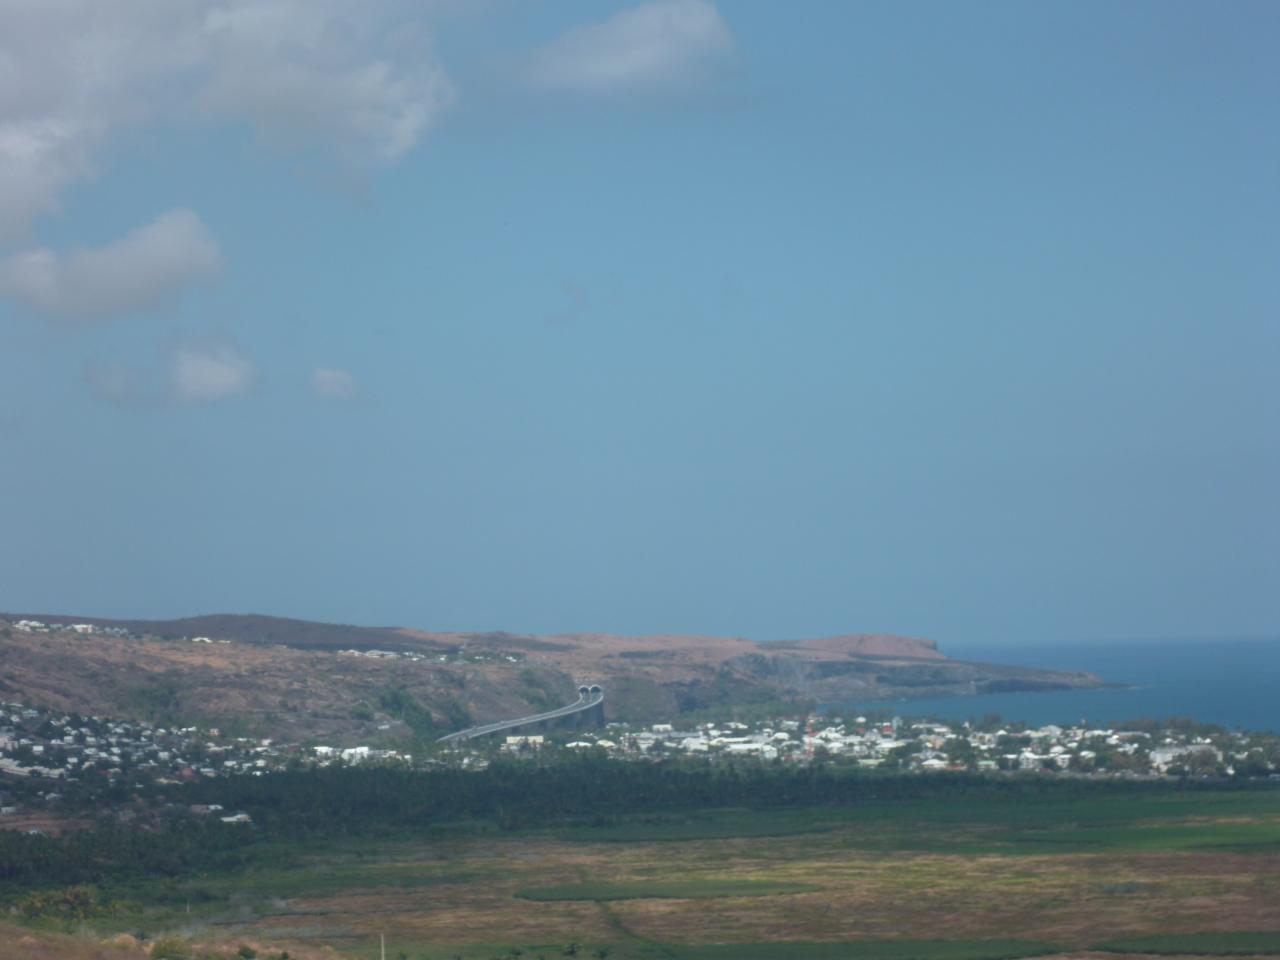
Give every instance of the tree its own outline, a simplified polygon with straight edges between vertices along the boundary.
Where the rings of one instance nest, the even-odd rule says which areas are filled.
[[[1208,750],[1194,752],[1185,758],[1186,768],[1191,775],[1198,776],[1209,776],[1218,773],[1219,763],[1216,754]]]
[[[1271,769],[1262,750],[1255,748],[1250,751],[1234,765],[1236,776],[1243,777],[1264,777],[1270,773]]]
[[[944,746],[944,752],[951,764],[961,764],[970,768],[976,765],[977,757],[971,742],[965,737],[956,737],[947,740]]]

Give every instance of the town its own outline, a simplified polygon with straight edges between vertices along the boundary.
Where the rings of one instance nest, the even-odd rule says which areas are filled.
[[[802,763],[823,762],[903,772],[964,771],[999,773],[1029,772],[1108,776],[1272,776],[1280,767],[1280,738],[1266,733],[1229,732],[1184,721],[1136,721],[1134,729],[1007,725],[994,716],[981,723],[891,718],[876,721],[861,715],[850,719],[812,715],[806,719],[782,719],[754,724],[740,722],[704,723],[683,731],[666,722],[638,728],[612,723],[602,734],[507,736],[501,748],[515,754],[548,749],[597,750],[626,760],[682,756],[713,758],[750,757],[764,761]]]
[[[258,774],[280,767],[286,753],[269,739],[225,738],[217,728],[166,727],[93,717],[86,717],[14,703],[0,703],[0,777],[76,783],[100,781],[109,783],[122,780],[132,783],[145,780],[162,784],[233,774]],[[0,806],[0,814],[12,814],[17,811]]]
[[[0,776],[71,782],[102,781],[177,783],[212,777],[262,774],[292,766],[373,763],[482,767],[499,755],[530,758],[561,752],[591,751],[623,760],[646,761],[683,758],[713,762],[737,759],[790,764],[824,763],[899,772],[958,771],[1140,777],[1263,777],[1280,775],[1280,737],[1269,733],[1229,731],[1184,720],[1135,722],[1123,728],[1048,725],[1034,728],[989,717],[981,721],[947,722],[931,719],[810,716],[763,720],[706,722],[680,727],[673,723],[634,724],[610,723],[601,731],[556,730],[474,740],[445,746],[417,742],[413,750],[366,744],[280,743],[268,738],[228,736],[216,727],[166,726],[78,715],[20,703],[0,703]],[[381,733],[394,736],[395,721],[388,717],[376,725]]]

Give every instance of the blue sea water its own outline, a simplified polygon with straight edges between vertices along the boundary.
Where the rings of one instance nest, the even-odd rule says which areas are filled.
[[[1235,729],[1280,731],[1280,639],[1151,639],[1036,646],[956,646],[943,651],[960,660],[1093,672],[1107,682],[1125,685],[1119,688],[941,697],[828,705],[828,712],[877,709],[915,716],[932,715],[951,720],[963,720],[998,713],[1004,720],[1039,725],[1047,723],[1105,725],[1142,717],[1192,716],[1196,720]]]

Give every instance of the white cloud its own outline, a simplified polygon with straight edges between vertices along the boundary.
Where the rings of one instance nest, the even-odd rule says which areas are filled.
[[[425,39],[429,36],[423,7],[398,0],[367,0],[356,9],[341,0],[136,0],[119,5],[93,0],[0,0],[0,245],[21,239],[36,216],[56,207],[60,193],[69,184],[94,172],[93,158],[113,133],[160,118],[199,118],[248,123],[264,137],[296,144],[320,144],[359,164],[395,161],[414,147],[452,98],[451,85]]]
[[[357,379],[350,373],[341,369],[315,368],[311,376],[311,387],[314,394],[319,397],[327,399],[351,399],[358,395],[359,385]]]
[[[454,95],[448,77],[433,57],[420,21],[406,20],[396,15],[398,5],[381,0],[356,7],[337,0],[261,0],[219,3],[208,10],[200,34],[212,68],[195,101],[211,113],[249,120],[262,135],[290,140],[321,140],[358,160],[396,161],[413,148]]]
[[[586,92],[602,92],[668,85],[686,80],[731,51],[734,43],[726,23],[710,0],[651,0],[596,24],[574,28],[540,50],[533,60],[531,75],[534,82],[547,87]]]
[[[187,45],[178,41],[186,18],[181,5],[157,0],[138,0],[128,6],[108,7],[91,0],[50,0],[34,3],[17,0],[0,0],[0,244],[21,238],[34,217],[57,204],[59,193],[68,183],[93,173],[92,155],[112,130],[128,125],[151,113],[173,91],[171,86],[151,83],[155,77],[169,77],[192,57]]]
[[[247,392],[254,384],[255,370],[251,361],[232,344],[224,342],[182,347],[176,351],[173,358],[172,383],[174,398],[187,402],[205,402],[228,398]]]
[[[0,243],[20,237],[38,214],[55,206],[58,193],[65,184],[88,173],[91,169],[83,136],[76,136],[64,125],[53,122],[0,122]]]
[[[75,249],[63,256],[44,247],[20,253],[0,261],[0,295],[18,299],[37,311],[59,318],[100,318],[144,310],[171,299],[187,285],[213,277],[222,266],[219,245],[202,221],[189,210],[176,208],[103,247]]]

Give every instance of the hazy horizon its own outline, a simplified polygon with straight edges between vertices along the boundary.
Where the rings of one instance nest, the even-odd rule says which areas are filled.
[[[955,637],[943,639],[913,635],[909,638],[935,642],[940,652],[953,655],[967,651],[1012,652],[1022,649],[1041,650],[1057,650],[1105,646],[1110,644],[1133,645],[1158,644],[1241,644],[1280,642],[1280,633],[1243,635],[1223,634],[1187,635],[1115,635],[1073,636],[1042,634],[1031,637]],[[492,625],[470,628],[452,628],[448,630],[421,623],[318,621],[306,616],[288,613],[265,613],[258,611],[209,611],[160,618],[106,615],[90,611],[33,610],[14,607],[0,610],[0,615],[59,619],[68,622],[103,620],[160,622],[209,617],[263,617],[376,629],[406,629],[432,633],[509,634],[513,636],[532,635],[534,631]],[[675,636],[734,637],[761,643],[781,642],[785,643],[869,632],[852,630],[820,635],[797,635],[762,636],[747,634],[695,634],[677,630],[663,632]],[[581,635],[622,636],[640,636],[616,630],[589,628],[570,632]]]
[[[945,649],[1109,637],[1280,636],[1280,397],[1276,226],[1280,219],[1280,6],[1263,3],[808,5],[801,12],[759,2],[367,3],[356,21],[338,3],[286,0],[260,8],[210,2],[88,12],[85,4],[0,4],[0,515],[0,608],[123,618],[168,618],[231,610],[324,621],[473,631],[671,633],[786,639],[859,632],[926,637]]]

